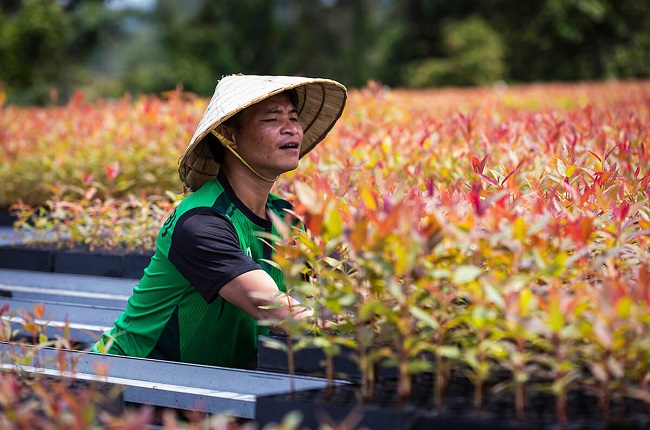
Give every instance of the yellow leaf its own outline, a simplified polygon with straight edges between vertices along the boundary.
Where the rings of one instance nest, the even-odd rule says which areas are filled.
[[[647,231],[650,231],[650,221],[649,221],[641,219],[637,221],[639,222],[638,223],[640,228]]]
[[[519,312],[521,317],[527,316],[531,307],[533,296],[532,292],[527,288],[525,288],[520,291],[519,296]]]
[[[365,182],[360,182],[360,196],[362,200],[368,209],[372,211],[376,211],[377,207],[376,197],[370,188],[367,186]]]
[[[515,236],[518,240],[523,242],[525,240],[526,236],[526,225],[525,221],[522,217],[518,217],[515,221],[513,225],[513,231]]]
[[[559,333],[564,327],[565,320],[559,305],[557,302],[552,302],[549,317],[549,326],[554,333]]]
[[[337,207],[334,207],[326,212],[324,222],[324,227],[330,238],[336,238],[342,234],[343,230],[343,222],[341,214]]]
[[[35,324],[31,323],[24,323],[23,326],[24,329],[32,335],[34,335],[39,332],[39,327]]]
[[[572,165],[568,167],[565,172],[565,176],[568,178],[571,178],[574,174],[577,169],[577,167],[576,165]]]

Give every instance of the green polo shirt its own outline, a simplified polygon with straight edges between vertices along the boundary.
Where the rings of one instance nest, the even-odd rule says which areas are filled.
[[[268,329],[258,326],[253,318],[221,297],[218,290],[235,277],[252,270],[263,269],[273,278],[280,290],[284,291],[282,272],[263,260],[272,260],[272,248],[259,238],[259,233],[277,234],[270,220],[258,217],[239,200],[222,174],[183,200],[162,226],[157,239],[155,253],[129,300],[126,308],[116,321],[112,329],[103,334],[101,340],[111,354],[115,354],[238,368],[251,368],[256,360],[258,335],[268,333]],[[283,219],[291,204],[271,194],[267,201],[267,209]],[[99,351],[97,343],[92,350]]]

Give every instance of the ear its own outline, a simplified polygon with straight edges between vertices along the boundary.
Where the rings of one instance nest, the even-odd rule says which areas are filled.
[[[231,142],[230,146],[234,148],[236,145],[235,137],[232,129],[229,127],[223,124],[222,124],[217,127],[216,131],[219,133]]]

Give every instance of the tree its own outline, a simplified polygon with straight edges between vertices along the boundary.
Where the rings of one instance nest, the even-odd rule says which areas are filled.
[[[637,77],[650,76],[650,11],[643,2],[632,0],[546,0],[538,2],[520,2],[513,0],[488,0],[480,3],[480,12],[490,20],[499,31],[509,49],[508,61],[512,79],[519,81],[550,80],[568,80]]]
[[[441,28],[444,57],[436,57],[417,60],[407,64],[402,71],[403,75],[403,82],[410,87],[427,87],[449,85],[463,86],[482,85],[488,85],[506,77],[505,49],[498,32],[491,27],[488,22],[478,16],[471,16],[461,21],[446,21],[442,23]]]
[[[18,9],[9,8],[10,12],[6,15],[0,15],[0,42],[0,81],[5,82],[8,100],[26,103],[45,103],[50,99],[52,90],[56,88],[56,84],[63,79],[65,66],[65,57],[69,35],[69,21],[61,6],[52,0],[25,0]]]
[[[109,43],[120,43],[121,25],[127,12],[112,11],[105,7],[103,0],[71,0],[67,1],[47,0],[14,0],[2,3],[0,11],[0,82],[5,84],[8,102],[24,104],[44,104],[54,102],[65,102],[76,89],[94,86],[112,59],[103,55]]]
[[[141,11],[110,9],[110,0],[3,0],[0,6],[0,87],[5,87],[9,103],[50,103],[54,94],[63,103],[78,88],[89,97],[118,96],[125,92],[159,93],[179,86],[203,96],[212,94],[216,81],[224,74],[243,73],[323,76],[336,79],[351,87],[365,86],[372,79],[390,86],[484,85],[500,78],[514,82],[650,77],[650,9],[637,0],[542,0],[534,3],[511,0],[355,0],[219,0],[158,0],[153,9]]]

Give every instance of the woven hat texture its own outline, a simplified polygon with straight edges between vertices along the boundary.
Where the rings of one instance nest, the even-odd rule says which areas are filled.
[[[302,125],[304,134],[300,152],[301,158],[313,149],[328,133],[342,114],[347,96],[347,89],[341,84],[330,79],[281,76],[239,75],[224,76],[218,83],[207,108],[186,150],[179,160],[179,175],[185,187],[194,192],[208,181],[216,177],[220,166],[213,158],[207,143],[204,139],[209,132],[240,111],[260,101],[289,89],[295,89],[298,96],[297,110],[299,123]]]

